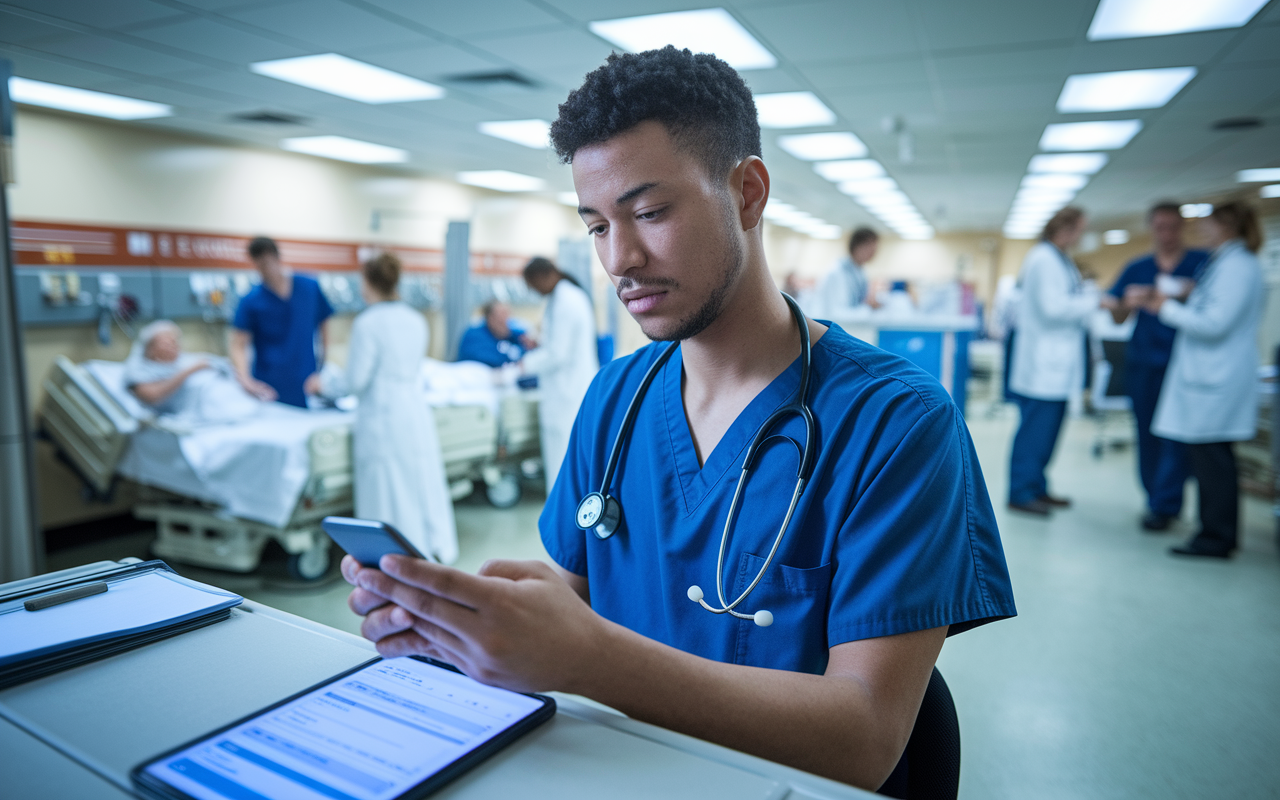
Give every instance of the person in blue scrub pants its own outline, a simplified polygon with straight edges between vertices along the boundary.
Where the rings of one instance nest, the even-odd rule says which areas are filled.
[[[295,274],[281,263],[275,241],[265,237],[257,237],[249,243],[249,255],[262,276],[262,283],[252,289],[241,301],[234,316],[230,356],[236,375],[246,390],[263,400],[278,400],[283,403],[306,408],[304,382],[324,361],[323,353],[327,350],[327,320],[334,312],[315,279]],[[253,347],[253,362],[250,370],[249,346]],[[317,359],[317,341],[321,355]]]
[[[475,361],[491,367],[500,367],[520,360],[531,342],[523,325],[510,317],[510,310],[506,304],[493,299],[482,307],[483,318],[465,331],[460,341],[457,361]]]
[[[1109,291],[1113,299],[1112,315],[1117,322],[1123,322],[1135,309],[1138,315],[1125,355],[1125,384],[1132,403],[1137,433],[1139,472],[1147,497],[1147,511],[1141,521],[1142,528],[1151,531],[1165,531],[1181,513],[1185,484],[1190,474],[1184,443],[1155,436],[1151,431],[1151,424],[1172,351],[1176,331],[1140,306],[1141,298],[1155,286],[1158,276],[1163,275],[1186,281],[1188,289],[1207,259],[1207,252],[1186,249],[1183,240],[1183,221],[1177,203],[1156,204],[1148,214],[1155,251],[1129,263]]]
[[[417,559],[388,556],[373,570],[344,559],[353,610],[366,616],[361,630],[384,655],[422,653],[446,660],[481,681],[522,690],[562,690],[582,694],[641,720],[868,789],[882,788],[899,762],[945,636],[1016,614],[994,514],[963,418],[938,382],[903,359],[856,340],[835,325],[796,317],[768,271],[761,231],[770,186],[752,94],[738,74],[716,56],[668,48],[610,56],[561,107],[550,136],[561,158],[572,166],[580,214],[620,299],[646,335],[658,342],[601,368],[580,408],[562,470],[539,521],[542,538],[554,563],[494,561],[474,576]],[[749,478],[740,471],[746,448],[768,416],[792,401],[802,385],[803,330],[812,340],[807,400],[814,417],[813,470],[768,569],[761,572],[792,501],[806,429],[793,409],[767,434]],[[738,610],[748,618],[712,613],[692,599],[697,585],[715,605],[721,533],[739,480],[748,481],[724,554],[724,590],[737,593],[762,576]],[[580,499],[601,490],[621,503],[620,524],[606,539],[583,517]],[[627,410],[640,397],[610,485],[600,485]],[[642,378],[667,351],[670,356],[641,392]]]

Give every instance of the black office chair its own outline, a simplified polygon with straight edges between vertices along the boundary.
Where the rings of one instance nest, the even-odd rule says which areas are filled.
[[[933,671],[909,740],[903,755],[889,778],[876,793],[901,800],[955,800],[958,793],[960,766],[960,733],[957,713],[953,699],[945,680],[935,666]]]

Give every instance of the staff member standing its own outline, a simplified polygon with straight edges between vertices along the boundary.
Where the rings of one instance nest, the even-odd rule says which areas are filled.
[[[583,398],[599,367],[594,313],[589,296],[578,284],[562,272],[547,258],[533,258],[524,269],[523,278],[533,290],[549,298],[543,316],[539,345],[522,359],[524,372],[538,376],[541,446],[548,490],[554,484],[568,448],[573,423]]]
[[[1067,251],[1077,244],[1086,227],[1085,214],[1080,208],[1068,207],[1057,212],[1045,226],[1041,241],[1028,252],[1020,271],[1021,298],[1018,308],[1017,334],[1014,340],[1010,388],[1020,409],[1020,424],[1012,445],[1008,507],[1012,509],[1047,517],[1053,507],[1067,507],[1070,501],[1049,494],[1045,472],[1056,445],[1070,393],[1081,388],[1084,380],[1084,331],[1090,315],[1100,306],[1097,289],[1086,285]]]
[[[1176,203],[1166,202],[1155,205],[1148,214],[1148,222],[1155,247],[1154,252],[1128,264],[1109,292],[1110,298],[1104,298],[1116,322],[1121,324],[1136,309],[1138,316],[1125,354],[1125,385],[1132,402],[1137,432],[1140,477],[1147,496],[1148,510],[1141,522],[1143,529],[1163,532],[1180,515],[1188,470],[1183,443],[1155,436],[1151,431],[1151,425],[1173,347],[1175,331],[1140,306],[1161,275],[1182,279],[1189,284],[1208,257],[1204,251],[1186,249],[1183,240],[1183,219]]]
[[[237,377],[246,390],[262,400],[278,400],[283,403],[306,408],[304,383],[323,361],[327,345],[327,320],[334,312],[315,279],[296,274],[281,263],[277,244],[268,237],[256,237],[249,243],[248,253],[263,280],[239,302],[234,319],[229,356]],[[248,348],[253,345],[252,371]]]
[[[608,364],[593,383],[575,425],[571,450],[538,524],[554,564],[495,560],[474,576],[418,560],[388,556],[377,570],[343,559],[354,611],[368,615],[361,629],[384,655],[420,653],[442,658],[482,681],[511,688],[576,691],[647,722],[872,790],[883,785],[902,755],[944,637],[1015,613],[1009,579],[976,455],[959,410],[936,380],[905,360],[805,317],[778,291],[768,268],[761,231],[770,186],[752,94],[735,70],[712,55],[668,48],[612,57],[562,104],[551,135],[560,158],[571,163],[581,216],[621,301],[654,344]],[[621,509],[603,533],[593,518],[604,493]],[[751,590],[731,615],[717,597],[735,598]],[[620,442],[620,460],[607,478],[614,442]],[[756,454],[749,478],[740,468],[749,450]]]
[[[307,379],[307,393],[338,397],[354,393],[359,399],[353,433],[355,515],[389,523],[424,553],[432,553],[443,563],[453,563],[458,555],[455,521],[436,426],[430,407],[424,402],[419,384],[421,365],[428,348],[428,328],[421,314],[397,297],[401,263],[394,254],[385,253],[366,262],[362,268],[362,293],[368,307],[354,319],[345,372],[316,374]]]
[[[1198,486],[1200,530],[1190,541],[1171,550],[1178,555],[1228,558],[1238,545],[1239,483],[1232,442],[1253,439],[1257,425],[1257,334],[1266,298],[1257,253],[1263,238],[1253,209],[1235,202],[1217,206],[1204,223],[1205,237],[1214,248],[1197,284],[1183,303],[1156,290],[1146,305],[1147,310],[1177,331],[1168,372],[1156,409],[1152,429],[1154,435],[1186,443],[1190,468]]]
[[[859,227],[851,234],[848,244],[848,256],[840,260],[835,268],[822,280],[817,301],[821,308],[818,313],[834,318],[861,306],[875,308],[879,305],[870,291],[864,266],[876,256],[880,236],[871,228]]]

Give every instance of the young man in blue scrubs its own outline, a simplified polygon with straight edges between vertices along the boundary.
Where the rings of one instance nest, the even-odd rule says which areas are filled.
[[[263,278],[241,301],[235,315],[229,356],[238,378],[247,391],[263,400],[278,400],[283,403],[305,408],[306,402],[303,386],[308,376],[316,372],[327,348],[327,320],[334,312],[315,279],[295,274],[281,263],[276,242],[266,237],[256,237],[248,246],[248,254]],[[251,344],[254,351],[251,371],[248,351]],[[317,360],[317,335],[321,354]]]
[[[1015,614],[1011,587],[989,498],[964,421],[942,386],[908,362],[850,337],[836,326],[806,320],[813,343],[809,402],[816,420],[815,467],[771,566],[739,610],[772,612],[772,626],[709,612],[688,598],[693,584],[713,599],[721,534],[747,445],[770,413],[792,400],[800,381],[801,332],[766,265],[761,230],[770,185],[752,95],[737,73],[714,56],[667,49],[613,56],[562,104],[551,137],[562,159],[571,164],[582,218],[621,300],[654,344],[601,368],[578,414],[568,455],[539,522],[543,540],[555,564],[491,560],[475,576],[422,561],[387,556],[376,571],[344,559],[353,610],[366,616],[362,630],[386,656],[421,652],[450,662],[481,681],[524,690],[563,690],[591,697],[639,719],[872,790],[882,784],[900,759],[945,636]],[[762,449],[725,552],[725,584],[733,597],[754,579],[783,521],[795,486],[803,424],[792,414]],[[643,375],[672,341],[680,345],[645,392],[608,493],[622,502],[622,526],[607,540],[576,527],[579,499],[599,489],[610,450]]]
[[[491,300],[482,307],[483,318],[465,331],[460,341],[457,361],[469,360],[485,364],[491,367],[498,367],[521,360],[530,342],[524,326],[510,317],[509,307],[500,301]]]
[[[1176,331],[1142,308],[1141,303],[1154,287],[1160,275],[1181,279],[1189,292],[1191,282],[1207,259],[1207,252],[1186,249],[1183,239],[1183,221],[1177,204],[1168,202],[1155,205],[1149,213],[1148,220],[1154,243],[1154,252],[1130,262],[1110,290],[1113,316],[1120,323],[1136,310],[1138,317],[1126,351],[1125,368],[1125,385],[1132,402],[1137,432],[1140,477],[1148,498],[1148,510],[1141,520],[1143,529],[1156,532],[1166,531],[1181,512],[1185,485],[1190,473],[1184,444],[1155,436],[1150,429],[1166,370],[1169,363]]]

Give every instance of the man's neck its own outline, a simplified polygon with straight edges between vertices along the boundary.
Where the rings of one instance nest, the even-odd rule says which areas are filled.
[[[1180,244],[1170,248],[1157,248],[1154,253],[1155,262],[1160,271],[1168,273],[1174,271],[1184,258],[1185,252],[1185,248]]]

